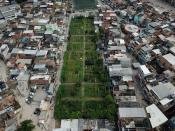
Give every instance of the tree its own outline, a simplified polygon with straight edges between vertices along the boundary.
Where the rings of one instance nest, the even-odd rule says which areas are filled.
[[[32,120],[23,120],[25,121],[21,122],[19,128],[15,131],[32,131],[35,127],[32,122]]]
[[[114,104],[114,100],[112,96],[109,94],[105,96],[105,103],[109,105],[110,104]]]
[[[101,27],[99,29],[99,37],[102,38],[105,33],[104,29]]]

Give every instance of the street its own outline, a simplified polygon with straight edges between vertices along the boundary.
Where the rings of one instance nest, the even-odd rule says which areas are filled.
[[[7,81],[7,67],[6,66],[2,60],[0,60],[0,81],[8,82]]]

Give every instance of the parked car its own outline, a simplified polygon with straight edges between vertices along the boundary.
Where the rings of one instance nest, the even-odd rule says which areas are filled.
[[[37,88],[36,84],[35,86],[32,86],[30,90],[32,92],[36,92]]]
[[[36,108],[34,112],[35,115],[40,115],[41,111],[40,108]]]
[[[34,96],[35,93],[34,92],[30,92],[29,95],[30,96]]]
[[[29,97],[28,98],[27,97],[25,101],[27,104],[31,104],[32,100],[33,99]]]
[[[31,92],[30,92],[28,96],[29,99],[30,97],[32,100],[35,93]]]

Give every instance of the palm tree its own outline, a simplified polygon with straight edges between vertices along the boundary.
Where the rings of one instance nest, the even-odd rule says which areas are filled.
[[[35,127],[32,122],[32,120],[23,120],[25,121],[21,122],[19,128],[15,131],[32,131]]]

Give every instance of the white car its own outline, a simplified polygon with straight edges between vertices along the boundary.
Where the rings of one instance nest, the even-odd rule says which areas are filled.
[[[34,96],[35,93],[34,92],[30,92],[29,95],[30,96]]]

